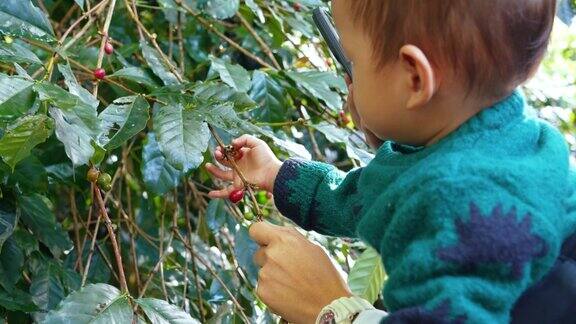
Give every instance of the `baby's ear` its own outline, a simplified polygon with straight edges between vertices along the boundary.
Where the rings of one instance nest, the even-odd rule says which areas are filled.
[[[434,69],[430,61],[421,49],[413,45],[404,45],[399,52],[399,61],[402,65],[402,69],[405,75],[407,90],[409,94],[407,105],[407,109],[417,109],[427,104],[432,98],[437,90],[437,82]]]

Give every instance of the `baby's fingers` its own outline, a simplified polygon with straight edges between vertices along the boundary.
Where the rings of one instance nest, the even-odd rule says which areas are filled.
[[[224,199],[228,198],[230,194],[234,189],[234,187],[233,186],[229,186],[229,187],[219,190],[210,191],[208,194],[210,198],[214,199],[218,199],[219,198]]]
[[[230,164],[224,153],[221,148],[222,147],[217,147],[214,153],[214,156],[218,162],[224,165],[229,166],[230,166]],[[244,155],[244,151],[242,150],[236,150],[233,152],[229,152],[228,155],[229,157],[234,159],[235,161],[239,161]]]
[[[224,181],[233,181],[234,179],[234,172],[231,170],[223,170],[216,166],[216,165],[209,163],[207,163],[206,166],[207,171],[217,178]]]
[[[243,148],[248,148],[250,149],[255,148],[260,145],[265,144],[265,142],[251,135],[244,135],[238,138],[237,138],[232,141],[232,144],[236,150],[239,150]]]

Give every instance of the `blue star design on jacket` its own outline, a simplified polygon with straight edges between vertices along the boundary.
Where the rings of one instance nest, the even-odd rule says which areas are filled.
[[[542,238],[531,233],[532,227],[531,215],[527,214],[518,222],[516,209],[512,208],[508,213],[503,213],[501,205],[496,206],[488,216],[484,216],[476,204],[470,203],[470,220],[466,222],[460,218],[455,221],[456,228],[459,238],[457,245],[437,250],[437,255],[441,260],[458,263],[469,269],[485,264],[501,264],[510,266],[512,278],[519,279],[522,275],[524,266],[535,258],[546,256],[548,249],[546,243]]]

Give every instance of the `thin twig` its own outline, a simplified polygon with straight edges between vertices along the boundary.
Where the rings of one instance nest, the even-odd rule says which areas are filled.
[[[92,242],[90,248],[86,265],[84,268],[84,270],[81,283],[81,287],[84,287],[87,278],[93,255],[98,233],[100,222],[100,216],[99,218],[98,216],[96,225],[94,230],[94,234],[92,236]],[[88,229],[87,232],[89,232]]]
[[[76,264],[80,272],[83,273],[82,254],[82,250],[80,250],[81,246],[79,229],[78,218],[78,213],[76,203],[75,191],[73,188],[69,190],[69,196],[70,208],[72,216],[73,221],[74,233],[74,242],[77,253],[77,257]]]
[[[100,215],[103,219],[108,231],[112,245],[116,260],[119,273],[119,275],[121,290],[127,294],[128,290],[126,279],[123,267],[122,258],[114,230],[110,219],[106,210],[105,204],[100,191],[96,185],[95,187],[95,195],[97,204],[100,209]]]
[[[90,232],[86,225],[86,232],[83,239],[82,243],[80,246],[80,250],[83,251],[84,249],[85,244],[88,238],[88,236]],[[94,210],[93,205],[90,205],[89,208],[87,220],[87,224],[90,224],[92,220],[93,208]],[[92,182],[90,185],[90,192],[91,198],[90,196],[90,201],[94,201],[94,192],[93,188],[94,184]]]
[[[209,22],[198,13],[196,12],[181,0],[174,0],[177,4],[189,13],[202,25],[211,32],[215,34],[236,49],[245,55],[257,62],[264,67],[272,69],[276,68],[249,51],[217,29]]]
[[[59,40],[58,42],[60,46],[63,44],[69,34],[85,19],[89,17],[96,11],[109,2],[109,0],[103,0],[103,1],[99,3],[89,10],[87,11],[74,22],[65,32]]]
[[[99,52],[97,61],[96,70],[102,67],[103,60],[104,56],[105,46],[108,41],[108,33],[111,22],[116,4],[116,0],[109,0],[111,1],[103,28],[101,32],[102,38]],[[99,82],[96,82],[94,86],[93,94],[96,98],[98,94]]]
[[[184,47],[183,43],[184,39],[182,31],[182,14],[179,10],[178,12],[177,19],[177,32],[178,42],[179,56],[180,70],[183,76],[184,74],[185,76],[185,58]]]
[[[246,323],[250,323],[251,321],[244,312],[244,308],[240,304],[234,295],[227,286],[217,273],[211,268],[207,261],[206,261],[197,254],[193,254],[200,263],[206,267],[206,268],[211,274],[220,284],[224,289],[231,299],[233,303],[237,308],[241,316]],[[188,244],[184,238],[183,238],[179,232],[175,232],[176,236],[191,253],[193,249],[190,244]]]
[[[191,254],[192,270],[195,282],[200,314],[201,322],[204,323],[206,322],[204,311],[203,300],[201,291],[203,287],[201,287],[198,275],[198,271],[195,259],[195,252],[194,247],[192,241],[192,234],[191,219],[189,213],[189,201],[187,181],[184,186],[185,199],[184,206],[184,212],[186,224],[187,235],[186,240],[190,245],[191,248],[189,253]],[[186,301],[187,287],[187,283],[188,281],[186,272],[187,270],[188,258],[186,258],[184,277],[185,279],[183,300]]]
[[[124,0],[129,14],[132,19],[136,24],[139,32],[144,34],[151,42],[153,46],[159,54],[162,60],[168,68],[175,76],[179,82],[185,81],[171,62],[169,58],[164,53],[158,44],[156,39],[156,35],[149,32],[139,19],[137,10],[135,4],[135,0],[132,0],[132,7],[128,1],[129,0]]]
[[[132,224],[127,224],[128,231],[130,240],[130,251],[132,259],[135,277],[136,277],[136,281],[137,291],[140,291],[141,285],[139,270],[138,263],[138,259],[136,253],[134,227]],[[133,220],[131,196],[131,191],[129,186],[125,186],[126,194],[126,199],[128,206],[128,213],[127,217]],[[127,174],[124,175],[127,176]]]
[[[241,13],[240,10],[237,14],[242,24],[249,32],[255,39],[261,48],[264,53],[268,56],[274,65],[275,69],[281,70],[282,68],[273,53],[271,49],[266,43],[258,34],[252,26]]]

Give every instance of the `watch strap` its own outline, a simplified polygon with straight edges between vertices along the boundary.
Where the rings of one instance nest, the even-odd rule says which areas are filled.
[[[356,296],[344,297],[337,299],[322,309],[316,321],[316,324],[322,324],[337,323],[348,324],[352,323],[353,318],[361,312],[365,310],[374,309],[374,306],[364,299]]]

